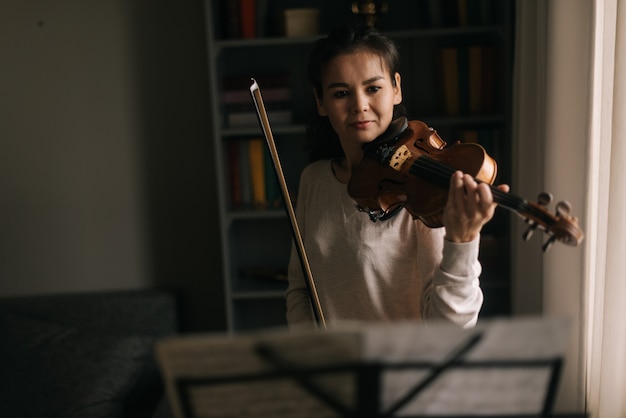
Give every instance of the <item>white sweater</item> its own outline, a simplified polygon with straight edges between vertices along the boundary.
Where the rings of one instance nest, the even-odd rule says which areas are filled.
[[[302,173],[296,207],[297,218],[324,317],[327,323],[340,320],[383,321],[431,319],[446,319],[464,327],[475,326],[484,297],[478,283],[482,267],[478,261],[479,240],[461,244],[455,244],[444,240],[444,228],[430,229],[418,220],[414,220],[407,210],[403,210],[390,220],[372,222],[367,214],[357,210],[355,201],[347,194],[347,185],[340,183],[334,176],[329,159],[310,164]],[[290,327],[313,326],[314,320],[308,291],[299,259],[294,245],[288,270],[287,317]]]

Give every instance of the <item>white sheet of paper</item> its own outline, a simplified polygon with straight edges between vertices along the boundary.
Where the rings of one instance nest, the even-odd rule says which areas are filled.
[[[356,324],[334,327],[328,331],[294,332],[283,330],[239,336],[209,335],[181,336],[164,339],[157,344],[157,355],[164,377],[170,402],[177,417],[182,418],[181,400],[175,382],[179,378],[209,379],[202,385],[195,386],[189,391],[193,418],[206,417],[339,417],[343,408],[354,411],[359,383],[356,371],[357,365],[377,365],[381,367],[379,400],[382,414],[432,374],[435,367],[443,364],[478,333],[480,338],[461,360],[470,364],[475,362],[549,360],[563,358],[568,332],[567,321],[557,319],[527,318],[510,320],[506,319],[481,322],[475,329],[463,330],[453,325],[440,323]],[[534,414],[542,411],[551,370],[549,363],[544,367],[454,367],[446,370],[396,411],[395,416],[474,414],[478,416],[492,414]],[[312,392],[310,385],[339,406],[333,407]],[[317,371],[307,375],[288,374],[291,371]],[[263,348],[270,358],[259,352]]]

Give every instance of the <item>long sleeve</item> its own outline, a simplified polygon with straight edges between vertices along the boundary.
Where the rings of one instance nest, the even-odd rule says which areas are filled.
[[[471,327],[476,324],[483,301],[483,294],[480,287],[479,278],[482,269],[478,259],[479,239],[471,242],[460,244],[456,244],[443,240],[443,253],[439,266],[432,272],[432,276],[426,281],[424,290],[422,316],[426,319],[445,319],[463,327]]]
[[[444,228],[428,228],[420,220],[414,220],[408,211],[402,211],[389,220],[372,222],[367,215],[356,210],[354,202],[347,193],[346,185],[337,182],[332,174],[329,161],[321,161],[308,167],[302,174],[296,211],[322,310],[327,322],[347,320],[370,321],[387,321],[433,319],[446,319],[466,328],[475,324],[482,304],[482,292],[479,285],[478,241],[462,244],[455,244],[444,241]],[[315,322],[309,294],[297,253],[293,247],[288,270],[288,286],[286,294],[287,318],[290,327],[315,327]]]

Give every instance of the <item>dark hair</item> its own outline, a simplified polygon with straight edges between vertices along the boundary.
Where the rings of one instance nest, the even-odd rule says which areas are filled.
[[[331,31],[327,37],[320,39],[314,43],[310,52],[307,72],[309,81],[318,97],[322,99],[323,91],[321,78],[326,65],[337,56],[358,51],[368,51],[380,56],[387,68],[394,84],[395,80],[394,76],[399,66],[399,54],[395,43],[383,35],[374,28],[362,25],[346,25]],[[308,150],[312,161],[324,158],[336,158],[344,155],[338,138],[327,117],[320,117],[315,109],[307,130]],[[396,105],[395,112],[401,112]]]

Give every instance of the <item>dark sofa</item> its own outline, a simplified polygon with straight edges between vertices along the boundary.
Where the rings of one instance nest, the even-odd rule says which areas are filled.
[[[178,332],[177,298],[173,293],[154,290],[136,290],[0,298],[0,417],[12,418],[49,417],[69,418],[152,417],[162,402],[164,394],[162,382],[154,354],[153,345],[156,339]]]

